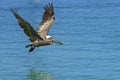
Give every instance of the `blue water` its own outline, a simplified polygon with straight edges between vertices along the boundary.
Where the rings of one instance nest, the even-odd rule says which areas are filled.
[[[41,71],[46,73],[46,79],[48,75],[52,77],[52,80],[120,80],[120,1],[118,0],[62,0],[58,1],[54,0],[25,0],[19,0],[21,1],[15,0],[11,1],[1,0],[0,5],[0,80],[32,80],[34,79],[29,79],[28,75],[32,74],[31,70],[37,73],[41,73]],[[65,44],[61,46],[55,44],[48,46],[36,48],[33,53],[28,53],[28,49],[24,48],[26,44],[30,43],[28,39],[21,29],[18,25],[17,21],[9,10],[12,7],[16,7],[20,15],[26,19],[36,29],[39,24],[41,20],[43,11],[44,11],[42,7],[48,2],[52,2],[55,7],[55,14],[56,20],[54,24],[48,33]]]

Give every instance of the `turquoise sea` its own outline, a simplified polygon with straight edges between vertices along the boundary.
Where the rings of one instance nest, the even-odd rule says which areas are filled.
[[[11,0],[0,0],[0,80],[120,80],[120,0],[58,0],[60,1],[54,0]],[[55,15],[56,19],[55,22],[50,30],[49,35],[51,35],[57,39],[64,43],[64,45],[60,45],[54,44],[53,45],[36,48],[34,52],[30,53],[27,51],[30,49],[25,48],[25,45],[29,44],[30,42],[27,37],[19,26],[16,19],[13,15],[9,10],[11,8],[16,8],[21,16],[26,20],[35,28],[36,30],[40,22],[44,11],[43,6],[51,1],[55,8]]]

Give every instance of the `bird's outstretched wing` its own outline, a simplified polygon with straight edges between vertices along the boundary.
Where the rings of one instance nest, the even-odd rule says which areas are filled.
[[[37,30],[38,34],[44,39],[48,33],[49,30],[55,19],[54,14],[54,10],[53,5],[54,4],[50,3],[45,6],[44,7],[45,10],[43,16],[42,20]]]
[[[11,8],[10,10],[16,18],[17,19],[20,26],[24,31],[24,32],[29,38],[31,42],[32,40],[32,42],[36,40],[36,39],[40,39],[43,40],[32,27],[31,25],[20,16],[15,8]]]

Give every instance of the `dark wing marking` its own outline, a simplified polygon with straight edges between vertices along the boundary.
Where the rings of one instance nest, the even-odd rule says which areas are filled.
[[[43,15],[42,21],[44,24],[44,20],[46,23],[47,20],[54,16],[54,11],[53,4],[52,3],[48,3],[48,4],[45,5],[47,6],[44,6],[45,11]]]
[[[38,33],[44,40],[46,36],[47,35],[49,30],[55,19],[54,14],[54,10],[53,5],[54,4],[50,3],[44,7],[45,11],[43,15],[42,21],[41,22],[37,30]]]
[[[40,39],[43,40],[32,27],[31,25],[20,16],[15,8],[11,8],[10,10],[17,19],[20,26],[24,31],[24,32],[29,38],[31,42],[32,40],[32,42],[36,40],[36,39]]]

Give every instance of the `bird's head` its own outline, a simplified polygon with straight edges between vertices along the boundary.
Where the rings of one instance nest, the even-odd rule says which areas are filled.
[[[52,38],[52,37],[48,35],[47,34],[46,39],[48,39]]]

